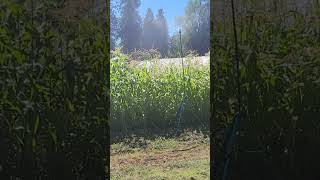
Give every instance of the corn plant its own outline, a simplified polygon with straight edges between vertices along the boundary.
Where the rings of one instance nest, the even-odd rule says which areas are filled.
[[[0,111],[1,142],[0,151],[0,179],[104,179],[107,173],[107,169],[108,117],[108,82],[107,75],[108,45],[105,32],[91,18],[83,18],[76,21],[72,21],[55,18],[49,12],[58,5],[50,1],[30,1],[32,5],[30,10],[19,1],[7,1],[1,0],[0,21]]]
[[[244,111],[238,135],[239,141],[235,148],[233,179],[297,179],[306,178],[310,179],[319,178],[317,167],[320,156],[316,152],[320,147],[319,125],[320,109],[320,98],[319,94],[320,86],[319,32],[318,19],[311,18],[297,11],[288,11],[279,15],[256,8],[252,8],[252,12],[242,15],[249,20],[241,26],[237,24],[242,30],[237,32],[241,38],[239,43],[241,58],[240,72],[241,77],[242,107]],[[229,126],[236,111],[236,77],[235,64],[232,53],[234,49],[232,35],[228,30],[217,31],[211,41],[214,47],[212,55],[214,70],[214,116],[215,126],[213,130],[217,163],[216,176],[221,177],[223,163],[223,151],[224,135],[225,129]],[[225,46],[219,46],[223,42],[227,42]]]
[[[127,135],[131,133],[139,133],[142,135],[150,134],[150,132],[157,133],[173,130],[176,122],[176,115],[184,94],[188,97],[185,110],[183,116],[183,125],[185,128],[190,127],[207,129],[209,120],[209,68],[206,66],[200,66],[196,67],[191,65],[185,67],[185,73],[186,77],[182,77],[182,70],[180,66],[179,67],[172,65],[168,67],[163,66],[155,60],[148,66],[135,66],[130,65],[130,60],[128,55],[124,54],[118,49],[112,53],[111,68],[110,74],[111,78],[111,131],[120,135]]]

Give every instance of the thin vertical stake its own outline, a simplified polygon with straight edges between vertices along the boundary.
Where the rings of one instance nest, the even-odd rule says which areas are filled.
[[[231,0],[232,14],[233,27],[234,35],[235,52],[236,63],[237,69],[237,82],[238,98],[238,111],[240,114],[241,110],[241,105],[240,82],[240,77],[239,60],[238,48],[237,35],[235,19],[235,15],[234,4],[233,0]]]
[[[179,29],[180,41],[180,53],[182,60],[182,69],[183,77],[183,81],[185,80],[184,71],[184,63],[183,59],[182,46],[181,33],[181,29]],[[184,87],[185,90],[185,82],[183,82]]]

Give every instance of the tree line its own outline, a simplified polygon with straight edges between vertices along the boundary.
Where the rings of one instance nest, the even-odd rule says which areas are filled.
[[[158,9],[156,16],[149,7],[144,18],[139,15],[138,9],[141,4],[141,0],[121,0],[117,1],[113,0],[111,3],[110,20],[111,25],[110,30],[110,45],[111,49],[120,46],[125,53],[129,53],[138,50],[146,50],[155,49],[159,51],[162,57],[179,57],[180,39],[178,32],[169,37],[168,25],[164,9]],[[210,29],[210,21],[209,0],[189,0],[183,16],[177,18],[177,24],[182,28],[182,42],[183,50],[186,51],[190,50],[195,51],[200,55],[203,55],[209,51]]]

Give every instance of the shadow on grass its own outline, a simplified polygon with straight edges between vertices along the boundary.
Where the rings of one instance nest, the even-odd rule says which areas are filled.
[[[133,130],[125,132],[118,132],[112,131],[112,127],[111,129],[110,140],[111,144],[112,144],[125,141],[132,140],[138,137],[138,138],[142,138],[148,140],[155,140],[155,139],[160,137],[165,138],[172,138],[176,137],[177,139],[181,135],[187,132],[191,132],[200,133],[204,135],[206,137],[208,137],[210,132],[208,128],[203,128],[185,127],[187,128],[183,128],[181,133],[177,133],[177,130],[173,128],[163,129],[154,129],[148,128],[150,129],[145,129]]]

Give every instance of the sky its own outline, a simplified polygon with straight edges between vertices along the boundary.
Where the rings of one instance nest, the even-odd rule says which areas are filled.
[[[146,14],[148,8],[151,8],[155,18],[159,9],[161,8],[164,10],[164,14],[166,18],[168,23],[169,33],[170,36],[174,34],[174,32],[178,32],[178,28],[175,23],[175,19],[177,16],[181,16],[184,14],[184,10],[187,5],[188,1],[189,0],[141,0],[141,4],[139,8],[139,12],[142,20],[142,22]]]

